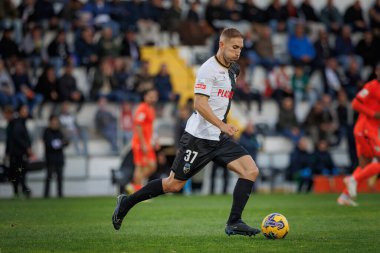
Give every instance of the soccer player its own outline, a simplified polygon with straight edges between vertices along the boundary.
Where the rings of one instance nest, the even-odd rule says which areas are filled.
[[[138,190],[140,190],[145,180],[148,179],[151,174],[155,172],[156,168],[156,157],[154,148],[152,144],[153,130],[153,125],[155,118],[155,111],[154,106],[158,99],[158,93],[155,89],[150,89],[145,91],[143,97],[143,102],[139,104],[135,112],[133,123],[132,151],[133,151],[135,168],[133,179],[133,185],[129,184],[127,187],[128,192],[132,193]]]
[[[180,191],[188,180],[212,160],[238,174],[239,178],[234,189],[232,208],[225,229],[226,234],[231,235],[236,234],[252,236],[257,234],[261,231],[251,227],[242,221],[241,215],[248,200],[254,183],[259,173],[258,169],[253,159],[243,147],[231,138],[239,130],[226,122],[227,115],[230,109],[231,102],[236,85],[236,79],[239,73],[239,65],[235,62],[239,59],[243,44],[243,35],[237,30],[233,28],[225,28],[220,35],[218,52],[203,64],[198,71],[194,88],[195,95],[194,100],[194,107],[195,111],[189,119],[180,141],[180,146],[172,166],[170,175],[166,178],[151,181],[140,190],[130,196],[122,195],[118,196],[117,203],[112,219],[113,225],[116,230],[120,229],[123,219],[133,206],[142,201],[167,193]]]
[[[339,197],[337,201],[338,204],[355,206],[358,204],[351,199],[357,196],[357,184],[371,177],[372,176],[380,173],[380,63],[377,63],[375,71],[377,79],[375,79],[367,83],[361,91],[355,97],[352,104],[353,108],[359,113],[359,117],[355,125],[354,132],[356,143],[359,165],[350,177],[346,177],[344,181],[347,187]],[[376,162],[372,162],[374,158],[378,158]]]

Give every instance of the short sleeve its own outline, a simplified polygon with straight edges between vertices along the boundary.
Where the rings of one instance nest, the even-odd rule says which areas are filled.
[[[208,96],[210,96],[211,92],[214,83],[213,79],[214,80],[213,76],[209,73],[212,71],[206,71],[206,69],[204,68],[200,68],[197,75],[194,88],[194,93],[196,94],[200,94]]]
[[[147,115],[146,111],[141,108],[139,108],[136,112],[135,114],[134,121],[136,124],[143,124],[145,121],[147,117]]]

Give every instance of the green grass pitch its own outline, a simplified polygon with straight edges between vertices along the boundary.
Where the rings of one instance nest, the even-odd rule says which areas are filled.
[[[355,208],[338,206],[335,202],[337,195],[275,195],[253,194],[250,199],[245,210],[243,217],[248,224],[259,227],[264,216],[272,212],[280,212],[286,216],[290,225],[290,232],[285,240],[268,240],[262,235],[251,237],[233,236],[229,237],[224,234],[224,225],[227,218],[232,200],[230,196],[162,196],[148,203],[141,203],[130,212],[124,221],[120,231],[114,231],[110,220],[117,199],[112,197],[86,198],[11,200],[0,200],[0,253],[56,252],[100,252],[105,253],[120,252],[239,252],[335,252],[379,252],[380,244],[380,194],[365,194],[359,196],[360,206]]]

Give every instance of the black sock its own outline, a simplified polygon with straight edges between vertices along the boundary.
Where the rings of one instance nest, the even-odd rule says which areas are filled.
[[[126,215],[131,208],[138,203],[148,199],[150,199],[158,196],[164,194],[162,183],[162,179],[157,179],[151,181],[146,185],[138,191],[133,194],[129,196],[124,201],[121,205],[122,206],[124,210],[123,214]]]
[[[241,217],[244,208],[249,198],[254,182],[250,180],[246,179],[239,178],[235,186],[233,194],[233,202],[229,218],[227,223],[230,224],[237,222]]]

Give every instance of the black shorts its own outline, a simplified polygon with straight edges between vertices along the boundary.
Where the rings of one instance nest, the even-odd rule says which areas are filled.
[[[197,138],[186,132],[185,131],[180,140],[180,146],[171,169],[175,174],[175,178],[179,180],[187,180],[197,173],[211,161],[215,162],[222,166],[226,167],[227,164],[243,156],[248,155],[247,150],[231,138],[226,135],[222,135],[220,141],[209,140]]]

